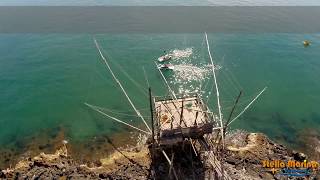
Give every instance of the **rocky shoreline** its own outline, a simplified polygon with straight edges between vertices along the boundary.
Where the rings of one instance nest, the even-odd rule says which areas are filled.
[[[48,154],[42,153],[34,158],[29,157],[19,162],[12,168],[8,168],[0,171],[0,179],[152,179],[153,176],[157,179],[168,179],[167,163],[165,159],[160,157],[156,160],[158,165],[154,167],[148,147],[143,143],[140,142],[135,146],[120,150],[115,147],[115,152],[105,158],[101,158],[99,162],[82,164],[72,159],[72,154],[68,154],[68,149],[66,144],[62,145],[54,154]],[[285,161],[292,160],[303,161],[308,158],[305,154],[294,151],[272,141],[265,135],[260,133],[250,133],[238,130],[227,135],[226,140],[226,147],[224,168],[232,179],[280,179],[285,178],[273,173],[268,169],[262,168],[262,160],[281,160]],[[178,175],[179,179],[203,179],[208,170],[201,161],[195,157],[191,157],[193,169],[190,169],[190,157],[181,155],[177,161],[178,163],[174,165]],[[320,175],[315,174],[310,178],[319,179]],[[311,159],[315,161],[320,159]]]

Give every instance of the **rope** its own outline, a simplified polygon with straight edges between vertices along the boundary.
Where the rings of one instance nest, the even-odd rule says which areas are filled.
[[[231,120],[229,124],[226,126],[228,126],[237,119],[250,107],[252,103],[256,101],[259,97],[267,88],[266,86],[251,102],[243,109],[244,110],[240,112],[235,118]]]
[[[118,122],[128,126],[139,131],[143,132],[147,134],[151,134],[150,133],[134,126],[127,123],[118,119],[103,112],[98,109],[99,107],[91,105],[87,103],[83,103],[92,109],[100,113],[105,116],[110,118]]]
[[[113,64],[126,76],[138,89],[144,96],[145,94],[145,97],[148,97],[148,95],[145,91],[141,89],[142,86],[136,81],[132,78],[131,77],[125,70],[123,70],[124,68],[119,64],[114,61],[113,60]],[[108,53],[106,52],[105,52],[102,48],[102,52],[106,54]]]
[[[172,94],[172,96],[173,96],[176,101],[177,99],[177,98],[174,92],[170,87],[166,79],[161,71],[158,67],[158,65],[155,61],[156,66],[160,73],[165,83],[169,90]]]
[[[136,117],[140,117],[139,116],[131,114],[124,113],[120,111],[116,111],[111,109],[99,107],[98,109],[104,110],[109,112],[115,114],[126,116]],[[149,117],[151,116],[147,116],[145,117]]]
[[[100,47],[95,38],[94,40],[96,47],[98,50],[101,57],[104,61],[104,62],[109,70],[114,79],[120,87],[122,91],[126,97],[132,107],[137,114],[142,120],[150,132],[151,132],[151,130],[147,123],[146,122],[143,117],[140,113],[136,108],[127,94],[119,80],[117,79],[108,63],[106,59],[103,55],[100,49]]]
[[[166,79],[161,71],[158,67],[158,65],[155,61],[156,66],[159,71],[169,90],[171,92],[174,99],[175,100],[177,101],[177,98],[174,92],[169,85]],[[177,108],[173,101],[172,100],[173,105],[174,105],[176,110],[180,117],[181,117],[181,114],[178,108],[178,106]],[[185,126],[186,125],[185,121],[182,119],[184,119],[183,116],[181,120],[184,122]]]
[[[147,86],[150,87],[150,86],[146,72],[144,67],[142,67],[144,74],[145,79],[147,83]]]

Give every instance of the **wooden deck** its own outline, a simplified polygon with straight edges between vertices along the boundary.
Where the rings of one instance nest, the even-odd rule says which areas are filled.
[[[199,138],[208,133],[212,133],[213,123],[213,118],[212,113],[208,111],[206,106],[198,96],[193,96],[195,97],[180,98],[176,100],[169,99],[154,101],[154,105],[156,113],[157,128],[159,136],[159,139],[162,144],[172,144],[183,141],[184,138]]]

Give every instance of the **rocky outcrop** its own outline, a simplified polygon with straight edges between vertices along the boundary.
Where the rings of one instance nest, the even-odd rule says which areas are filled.
[[[57,179],[59,178],[64,179],[68,178],[72,179],[85,178],[92,178],[97,177],[95,174],[78,165],[68,156],[66,147],[64,146],[53,154],[46,154],[42,153],[34,158],[28,158],[21,161],[13,168],[9,168],[2,171],[0,178],[13,179]]]
[[[0,179],[81,179],[152,179],[153,176],[159,179],[163,179],[174,178],[172,168],[171,171],[166,160],[161,154],[159,156],[155,155],[153,162],[148,147],[140,144],[134,147],[120,150],[115,148],[115,152],[95,163],[81,164],[73,160],[67,150],[66,145],[64,145],[53,154],[48,154],[42,153],[34,158],[27,158],[17,163],[15,167],[6,169],[0,171]],[[289,149],[268,139],[264,134],[258,133],[248,133],[244,131],[237,131],[229,133],[226,137],[225,163],[222,165],[232,179],[279,179],[282,178],[262,167],[262,160],[281,160],[285,161],[294,159],[302,161],[308,157],[302,153],[296,152]],[[193,152],[191,147],[185,146],[184,150],[173,148],[174,158],[174,168],[178,177],[184,179],[205,179],[205,175],[210,168],[203,165],[201,161],[195,156],[190,157],[186,154]],[[185,148],[191,150],[186,152]]]
[[[272,169],[263,167],[263,161],[266,160],[272,161],[273,160],[278,160],[283,162],[287,162],[290,160],[303,161],[309,158],[305,154],[289,149],[282,145],[273,142],[265,135],[261,133],[246,133],[246,132],[237,130],[237,131],[229,135],[226,140],[227,144],[226,160],[226,167],[230,175],[234,179],[273,179],[288,178],[283,176],[281,177],[276,173],[272,172]],[[293,176],[292,179],[296,179]]]
[[[287,149],[282,145],[276,144],[269,140],[265,135],[258,133],[247,133],[239,131],[229,136],[228,137],[227,144],[227,148],[226,165],[229,172],[232,178],[237,179],[247,179],[245,178],[254,179],[272,179],[274,178],[272,173],[266,169],[262,167],[262,160],[282,160],[284,161],[290,159],[293,155],[291,151]]]
[[[14,168],[9,168],[1,171],[0,178],[9,179],[147,179],[149,172],[150,159],[148,157],[148,153],[147,149],[142,149],[138,150],[132,148],[128,151],[116,152],[106,159],[101,159],[100,166],[96,166],[91,164],[80,164],[76,162],[68,155],[66,146],[63,146],[53,154],[47,154],[43,153],[33,158],[28,158],[19,162]]]

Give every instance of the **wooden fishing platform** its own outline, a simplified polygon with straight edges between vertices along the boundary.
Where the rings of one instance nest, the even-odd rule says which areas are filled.
[[[192,95],[182,96],[173,99],[170,97],[153,97],[153,100],[155,112],[154,116],[155,126],[155,138],[160,145],[173,145],[183,141],[187,138],[196,139],[203,137],[204,134],[212,133],[213,128],[216,123],[214,114],[210,112],[208,108],[204,103],[200,96],[196,94]]]
[[[229,125],[245,112],[250,106],[266,89],[266,87],[235,117],[231,119],[232,115],[241,95],[241,91],[237,98],[225,126],[223,121],[219,96],[219,90],[216,78],[215,67],[211,54],[207,34],[205,34],[207,48],[210,59],[216,92],[219,117],[210,111],[199,94],[176,95],[169,85],[165,77],[159,68],[158,69],[168,89],[171,96],[152,96],[151,89],[149,86],[149,95],[151,118],[151,128],[134,104],[131,100],[121,83],[113,72],[107,60],[104,56],[97,41],[94,38],[94,42],[103,62],[107,67],[116,83],[117,83],[133,109],[137,115],[145,125],[147,130],[141,129],[108,114],[102,111],[100,107],[85,103],[88,107],[113,120],[148,135],[147,145],[151,148],[152,160],[153,163],[157,162],[155,158],[158,152],[162,153],[170,165],[169,170],[169,178],[172,171],[176,180],[178,177],[173,163],[174,157],[174,149],[180,148],[184,149],[185,142],[189,143],[197,157],[199,152],[203,154],[203,162],[208,162],[212,169],[215,173],[215,177],[212,177],[213,173],[209,173],[207,179],[231,179],[228,174],[224,169],[224,141],[225,131]],[[166,150],[171,150],[171,159],[167,156]],[[192,153],[190,153],[191,165],[193,164]],[[213,132],[213,130],[220,131],[221,133]],[[212,141],[216,142],[213,145]]]

